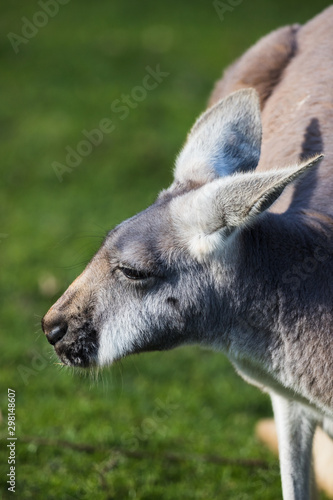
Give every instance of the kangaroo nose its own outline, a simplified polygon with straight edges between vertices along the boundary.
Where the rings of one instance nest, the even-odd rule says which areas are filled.
[[[67,331],[68,327],[68,326],[67,322],[62,320],[57,323],[53,322],[53,324],[49,325],[47,323],[44,318],[42,321],[42,328],[44,332],[46,335],[47,339],[51,345],[54,345],[64,337]]]
[[[64,337],[67,331],[67,324],[63,324],[55,327],[48,333],[47,332],[46,336],[48,340],[51,345],[54,345]]]

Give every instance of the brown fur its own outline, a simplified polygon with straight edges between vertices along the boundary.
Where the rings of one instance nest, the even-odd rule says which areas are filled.
[[[108,262],[107,258],[102,255],[98,259],[94,258],[94,263],[90,262],[86,268],[71,284],[63,294],[49,310],[47,314],[42,321],[42,327],[50,329],[62,322],[61,318],[65,311],[66,317],[77,318],[75,317],[83,315],[87,312],[82,310],[82,304],[89,303],[90,296],[92,295],[96,287],[101,286],[109,271]]]
[[[264,37],[226,70],[222,79],[218,81],[209,101],[210,106],[231,93],[242,88],[255,88],[259,95],[262,110],[264,105],[281,78],[284,69],[295,54],[296,44],[296,35],[300,25],[293,25],[293,26],[281,28],[271,33]]]

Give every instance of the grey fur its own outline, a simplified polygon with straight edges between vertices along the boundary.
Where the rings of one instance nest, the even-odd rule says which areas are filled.
[[[264,79],[265,85],[258,88],[263,109],[263,151],[267,168],[262,167],[262,155],[256,172],[251,172],[259,160],[261,131],[258,100],[253,91],[242,90],[220,101],[196,122],[177,161],[174,183],[147,210],[124,222],[108,234],[102,246],[85,270],[43,318],[43,328],[50,341],[56,326],[65,324],[68,332],[55,343],[55,349],[64,363],[79,366],[90,364],[104,365],[134,352],[169,349],[186,343],[196,343],[222,350],[245,379],[271,394],[279,434],[283,495],[285,500],[309,500],[311,496],[311,451],[314,428],[320,424],[332,437],[333,429],[333,306],[333,231],[332,208],[333,176],[331,172],[331,131],[333,127],[331,78],[332,63],[322,55],[330,69],[315,77],[322,83],[313,101],[302,98],[304,89],[292,83],[300,76],[300,65],[310,80],[322,47],[332,39],[333,7],[304,27],[284,29],[263,39],[227,73],[226,85],[220,84],[214,94],[214,100],[223,97],[223,89],[236,90],[243,70],[254,80],[260,53],[279,52],[282,38],[286,37],[286,52],[270,78],[270,66]],[[272,133],[284,112],[286,117],[284,129],[280,127],[275,141],[281,146],[270,157],[268,143],[273,144]],[[299,144],[313,158],[299,165],[294,153]],[[298,98],[303,99],[295,108],[291,108],[285,80]],[[308,140],[314,130],[323,134],[319,141]],[[318,144],[324,147],[325,159],[315,164],[320,159]],[[310,47],[320,38],[321,44],[314,53]],[[325,100],[320,100],[322,86],[326,81]],[[290,131],[287,127],[289,121],[298,124]],[[273,101],[277,110],[267,115]],[[318,87],[313,82],[311,92],[315,95]],[[291,167],[285,169],[289,153]],[[298,181],[281,192],[298,177]],[[259,72],[262,76],[266,68],[261,67]]]

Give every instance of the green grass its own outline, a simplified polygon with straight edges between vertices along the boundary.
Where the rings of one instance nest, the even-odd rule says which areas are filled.
[[[15,54],[6,35],[10,32],[21,33],[23,15],[30,20],[40,7],[35,1],[17,0],[1,6],[0,151],[1,155],[0,238],[1,271],[0,404],[4,420],[0,423],[0,436],[6,436],[7,387],[15,388],[17,397],[17,499],[210,499],[280,499],[280,481],[277,460],[254,438],[254,425],[259,418],[271,415],[269,398],[243,382],[222,354],[192,348],[132,357],[102,373],[98,380],[60,369],[40,330],[40,319],[56,298],[77,275],[97,248],[108,229],[150,204],[159,190],[170,183],[173,160],[197,114],[203,109],[213,84],[224,67],[261,36],[280,25],[305,21],[330,3],[320,0],[294,3],[283,1],[246,0],[220,20],[211,2],[105,1],[72,0],[59,8],[58,14]],[[102,118],[112,118],[116,129],[60,183],[51,166],[54,161],[64,163],[66,146],[74,147],[84,138],[81,131],[95,129]],[[122,120],[110,108],[111,103],[142,83],[147,64],[154,69],[158,65],[170,75]],[[231,459],[263,459],[268,468],[208,463],[194,459],[199,455],[217,455]],[[8,470],[6,441],[0,440],[1,499],[12,498],[5,485]],[[43,444],[43,438],[95,446],[91,453],[55,444]],[[179,461],[170,461],[170,452],[184,458]],[[51,279],[51,284],[45,291],[45,282]]]

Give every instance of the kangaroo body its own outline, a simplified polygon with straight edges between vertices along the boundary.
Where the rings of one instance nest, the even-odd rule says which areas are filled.
[[[333,204],[333,58],[333,10],[332,6],[304,26],[295,25],[277,30],[260,41],[227,70],[213,92],[208,109],[195,123],[176,162],[174,183],[147,210],[124,222],[108,234],[102,246],[85,270],[43,318],[43,329],[64,364],[77,366],[104,365],[129,354],[152,350],[164,350],[188,343],[209,345],[224,352],[242,376],[271,395],[279,440],[283,494],[285,500],[309,500],[314,495],[311,466],[312,437],[317,424],[333,437]]]

